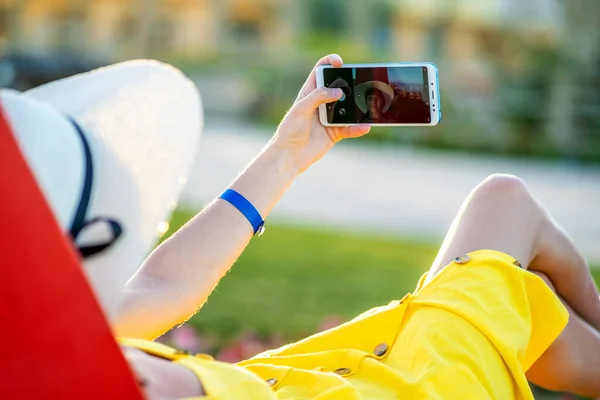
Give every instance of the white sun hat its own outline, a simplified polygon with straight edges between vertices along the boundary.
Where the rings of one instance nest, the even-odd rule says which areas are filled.
[[[394,96],[394,92],[393,88],[389,85],[381,81],[369,81],[355,86],[355,100],[356,104],[363,113],[368,113],[368,107],[366,101],[366,93],[371,89],[376,89],[380,90],[383,94],[385,103],[382,109],[383,112],[387,111],[390,107],[392,103]]]
[[[23,93],[10,90],[0,90],[0,106],[33,173],[60,225],[66,233],[71,235],[84,258],[83,265],[108,318],[112,319],[119,296],[126,283],[138,269],[158,239],[166,230],[166,222],[175,207],[189,175],[198,149],[203,120],[200,96],[194,84],[175,68],[155,61],[140,60],[121,63],[50,83]]]

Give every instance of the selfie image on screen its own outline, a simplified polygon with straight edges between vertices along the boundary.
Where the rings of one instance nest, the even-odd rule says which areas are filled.
[[[429,103],[428,76],[426,67],[378,67],[374,68],[329,68],[324,70],[325,85],[332,88],[341,88],[344,92],[343,97],[338,101],[327,105],[328,123],[353,124],[358,123],[381,124],[416,123],[430,123],[431,119]]]

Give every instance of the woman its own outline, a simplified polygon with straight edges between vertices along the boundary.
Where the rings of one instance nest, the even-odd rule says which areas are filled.
[[[360,122],[363,123],[389,123],[393,122],[384,114],[389,110],[394,98],[394,90],[387,84],[380,81],[370,81],[356,86],[355,91],[356,92],[355,99],[357,105],[364,115]]]
[[[477,186],[463,204],[429,272],[420,280],[414,293],[398,294],[399,300],[363,313],[351,322],[234,365],[217,362],[205,356],[192,356],[144,339],[121,339],[124,353],[142,383],[148,399],[202,398],[221,399],[296,399],[453,398],[533,399],[527,379],[543,387],[591,396],[600,395],[600,298],[584,260],[568,237],[516,176],[494,175]],[[184,227],[156,249],[128,283],[112,324],[120,335],[152,339],[193,315],[255,234],[260,233],[267,215],[295,178],[325,154],[339,140],[365,135],[370,127],[362,125],[345,128],[325,128],[318,122],[318,106],[341,98],[341,89],[316,88],[314,70],[268,145],[223,194]],[[318,63],[342,66],[339,56],[328,56]]]

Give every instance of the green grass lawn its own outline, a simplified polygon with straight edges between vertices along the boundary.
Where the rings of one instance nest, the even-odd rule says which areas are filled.
[[[425,243],[406,238],[359,235],[340,232],[280,225],[270,223],[264,236],[253,240],[228,275],[224,277],[203,308],[190,322],[201,332],[212,334],[226,340],[246,331],[254,331],[260,335],[281,334],[287,340],[294,340],[316,331],[318,324],[327,316],[338,315],[347,320],[368,309],[402,297],[407,291],[413,291],[419,277],[429,268],[437,253],[438,243]],[[191,214],[178,210],[172,219],[169,234],[176,230],[190,218]],[[600,282],[600,271],[596,270],[596,281]]]

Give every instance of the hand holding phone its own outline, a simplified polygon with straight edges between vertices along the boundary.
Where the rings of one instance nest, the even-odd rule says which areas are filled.
[[[319,106],[320,121],[325,126],[349,126],[359,124],[368,124],[372,126],[435,126],[441,121],[441,110],[437,67],[431,63],[385,63],[383,64],[347,64],[340,67],[329,65],[322,65],[317,68],[317,87],[341,88],[345,92],[340,100]]]
[[[294,170],[302,172],[319,159],[337,143],[342,140],[356,138],[367,134],[371,128],[368,124],[361,124],[345,127],[327,127],[320,123],[318,113],[321,105],[337,101],[345,95],[342,88],[333,88],[317,87],[317,68],[321,65],[331,65],[337,67],[343,67],[343,62],[340,56],[332,54],[322,58],[311,72],[301,89],[293,105],[280,123],[274,136],[270,143],[268,148],[274,148],[284,152],[287,166],[285,170]],[[344,86],[343,82],[339,82]]]

